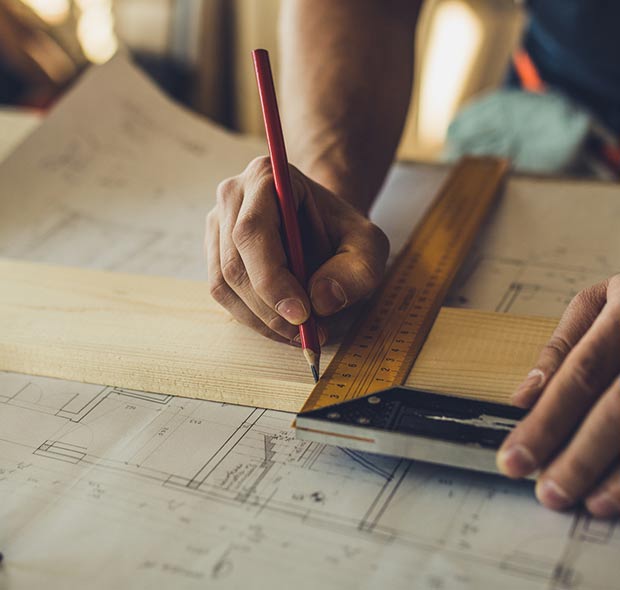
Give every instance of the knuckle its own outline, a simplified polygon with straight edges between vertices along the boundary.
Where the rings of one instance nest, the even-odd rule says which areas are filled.
[[[601,393],[606,384],[602,381],[604,373],[600,369],[596,351],[587,351],[582,354],[578,362],[572,367],[571,376],[579,391],[587,397],[592,398]]]
[[[251,280],[253,288],[258,295],[269,305],[282,298],[293,296],[300,297],[297,293],[296,283],[284,264],[280,263],[272,257],[265,259],[253,266],[251,276]]]
[[[252,277],[252,285],[254,290],[257,294],[263,298],[274,291],[274,286],[278,284],[275,278],[271,276],[267,273],[260,273]]]
[[[543,350],[546,356],[552,356],[558,363],[567,356],[571,349],[572,348],[569,342],[563,337],[559,335],[553,335],[549,341],[548,341]]]
[[[259,177],[266,175],[271,175],[272,171],[270,159],[268,156],[259,156],[254,159],[250,162],[246,168],[246,173],[252,176]]]
[[[234,227],[232,233],[232,239],[234,244],[240,249],[252,245],[259,235],[262,224],[260,216],[256,214],[247,214],[242,217],[238,218],[237,222]]]
[[[209,291],[212,298],[218,303],[223,306],[227,305],[230,299],[230,290],[228,286],[221,277],[209,281]]]
[[[238,192],[238,182],[235,176],[224,180],[218,184],[216,191],[216,200],[219,205],[225,206]]]
[[[246,269],[240,257],[236,256],[231,256],[222,262],[221,272],[226,283],[231,286],[238,286],[244,283],[247,277]]]

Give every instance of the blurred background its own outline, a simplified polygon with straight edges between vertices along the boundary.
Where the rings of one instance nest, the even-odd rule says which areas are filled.
[[[249,51],[259,45],[270,50],[277,77],[277,16],[281,0],[0,0],[0,104],[47,110],[88,64],[106,62],[118,51],[126,51],[175,99],[231,129],[254,134],[263,133]],[[399,151],[400,159],[436,160],[442,151],[447,127],[457,109],[473,95],[498,86],[503,80],[510,57],[519,39],[525,17],[516,0],[430,0],[425,6],[417,36],[415,84],[405,133]]]

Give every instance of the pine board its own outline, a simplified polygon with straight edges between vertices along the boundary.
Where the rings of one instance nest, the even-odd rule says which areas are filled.
[[[308,368],[300,350],[268,340],[237,324],[210,296],[205,282],[47,265],[0,258],[0,370],[61,378],[70,380],[289,411],[298,411],[313,388]],[[554,319],[517,316],[451,308],[443,308],[406,384],[420,388],[505,402],[518,381],[526,374],[556,323]],[[334,345],[325,349],[322,362],[324,367],[336,351]]]

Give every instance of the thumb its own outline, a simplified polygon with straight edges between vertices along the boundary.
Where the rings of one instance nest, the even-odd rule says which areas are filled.
[[[319,316],[331,315],[369,296],[379,285],[383,277],[389,248],[389,243],[384,233],[376,226],[365,220],[363,225],[357,225],[354,230],[344,235],[336,254],[328,260],[314,273],[309,282],[309,289],[312,306]]]

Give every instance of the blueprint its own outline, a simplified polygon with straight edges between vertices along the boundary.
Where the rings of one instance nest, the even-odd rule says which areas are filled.
[[[135,588],[368,588],[553,590],[570,589],[609,590],[620,576],[620,527],[616,521],[593,520],[581,512],[558,514],[539,507],[530,484],[295,440],[290,414],[10,373],[0,373],[0,549],[6,558],[0,569],[0,589]],[[216,182],[243,169],[244,162],[265,150],[260,141],[232,136],[175,107],[126,61],[119,59],[92,71],[0,168],[0,255],[56,263],[194,278],[204,277],[201,247],[204,216],[214,201]],[[608,253],[619,252],[617,190],[592,185],[591,193],[525,179],[514,180],[451,294],[452,304],[559,316],[567,300],[579,289],[619,268],[620,256],[610,259]],[[395,167],[373,214],[398,249],[447,171],[434,166]],[[584,217],[571,235],[548,220],[555,198]],[[519,223],[530,227],[528,244],[520,242]],[[596,199],[604,213],[597,214],[589,199]]]

